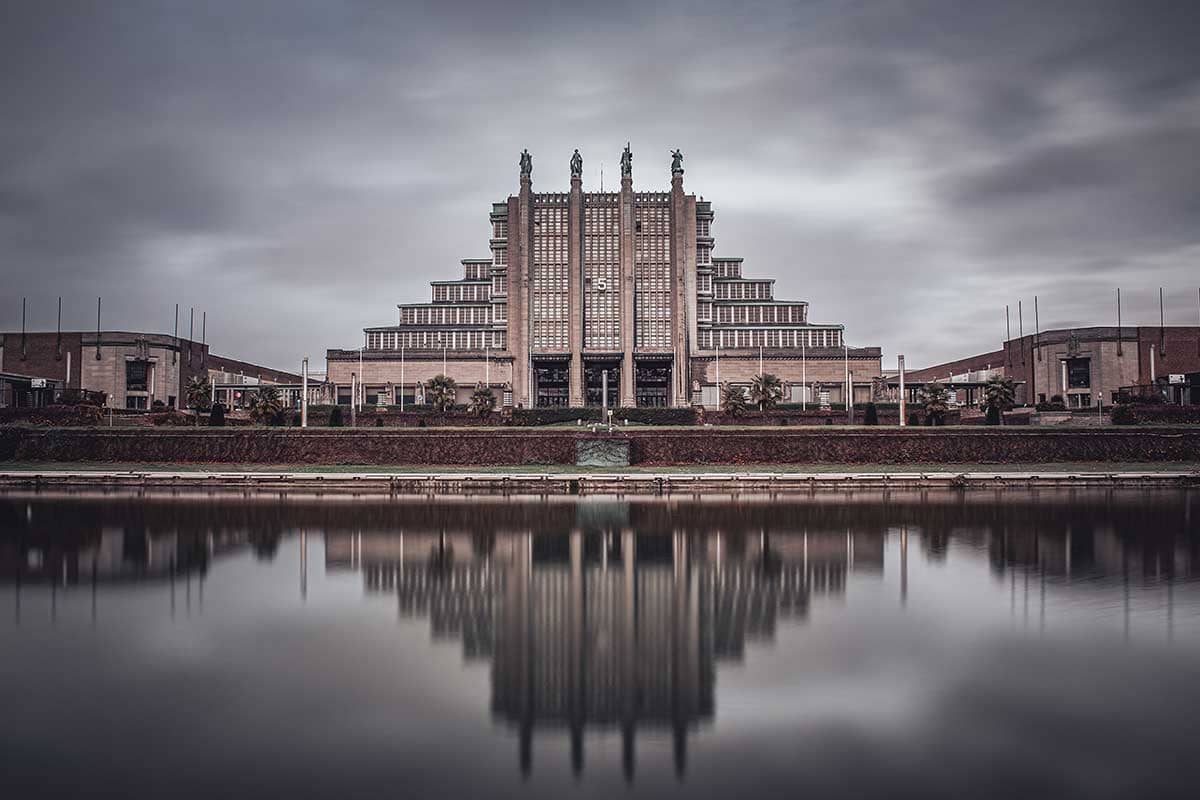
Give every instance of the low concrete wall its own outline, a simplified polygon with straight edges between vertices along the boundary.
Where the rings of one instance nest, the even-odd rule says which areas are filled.
[[[485,430],[325,429],[251,428],[235,429],[47,429],[15,426],[0,428],[0,461],[147,463],[352,464],[412,466],[435,465],[480,466],[576,464],[579,440],[605,437],[575,430],[497,429]],[[1100,429],[964,428],[760,429],[632,429],[617,435],[629,443],[630,463],[637,465],[746,464],[944,464],[967,463],[1014,464],[1073,462],[1200,462],[1200,428],[1107,428]]]

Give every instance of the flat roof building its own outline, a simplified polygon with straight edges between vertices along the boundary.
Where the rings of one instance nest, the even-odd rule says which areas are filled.
[[[210,353],[208,344],[170,335],[124,331],[62,332],[0,332],[0,371],[48,381],[55,389],[103,393],[110,408],[149,409],[159,400],[169,407],[183,407],[187,384],[194,377],[205,375],[212,384],[299,384],[302,376]],[[9,405],[25,405],[15,393]],[[5,395],[0,394],[0,405],[4,404]]]
[[[365,328],[362,350],[331,349],[327,353],[328,376],[342,403],[419,403],[423,383],[443,372],[456,380],[463,400],[477,383],[503,390],[504,403],[519,406],[601,406],[606,386],[608,406],[658,406],[717,405],[720,383],[747,385],[760,371],[776,374],[787,384],[787,400],[814,399],[819,388],[841,402],[848,374],[859,402],[869,401],[872,379],[880,375],[880,349],[847,347],[842,324],[811,323],[806,301],[775,298],[774,279],[744,273],[742,259],[714,256],[713,204],[684,193],[682,155],[676,151],[670,166],[670,191],[634,191],[630,148],[622,154],[620,191],[592,192],[582,189],[582,156],[573,155],[568,192],[534,193],[531,156],[521,154],[519,193],[491,206],[490,257],[463,259],[461,279],[431,281],[431,302],[399,304],[396,325]]]

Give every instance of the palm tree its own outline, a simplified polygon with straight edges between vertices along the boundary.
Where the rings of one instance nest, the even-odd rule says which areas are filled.
[[[431,405],[439,412],[445,412],[456,402],[457,386],[453,379],[443,374],[439,374],[430,379],[427,387],[426,396]]]
[[[985,400],[985,408],[989,425],[999,425],[1002,421],[1002,413],[1014,406],[1015,392],[1014,383],[1011,378],[997,375],[990,378],[984,388]]]
[[[259,387],[250,400],[250,413],[253,420],[258,423],[272,423],[283,409],[283,403],[280,393],[276,387],[269,385]]]
[[[750,397],[753,402],[758,405],[760,410],[764,411],[771,408],[783,398],[783,386],[778,376],[770,373],[765,373],[754,376],[750,388]]]
[[[949,410],[948,401],[948,391],[940,384],[935,382],[926,385],[921,391],[928,425],[939,425],[943,424],[945,414]]]
[[[479,386],[475,389],[470,402],[470,409],[480,417],[486,417],[495,409],[496,399],[494,392],[488,387]]]
[[[185,386],[185,401],[188,408],[197,411],[206,411],[211,407],[212,389],[207,374],[192,377]]]
[[[735,417],[747,412],[748,407],[746,395],[743,387],[730,384],[725,384],[722,389],[721,394],[721,405],[723,410],[728,414]]]

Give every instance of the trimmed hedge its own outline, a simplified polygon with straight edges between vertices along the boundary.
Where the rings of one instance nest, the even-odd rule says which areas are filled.
[[[175,463],[430,465],[496,466],[526,464],[575,464],[577,443],[594,435],[576,430],[460,430],[456,431],[295,429],[291,428],[48,428],[9,426],[0,429],[0,461]],[[748,429],[623,429],[618,436],[630,442],[631,463],[643,465],[902,464],[1113,462],[1200,462],[1200,428],[1097,428],[1089,430],[1032,428],[900,428],[752,430]]]
[[[92,404],[54,405],[41,408],[0,408],[0,424],[18,423],[47,426],[92,426],[100,424],[105,410]]]
[[[1200,424],[1200,406],[1186,406],[1159,404],[1121,404],[1113,407],[1112,422],[1117,425],[1160,424]]]
[[[512,410],[512,424],[520,426],[539,426],[568,423],[581,419],[586,422],[603,420],[601,414],[602,409],[598,407],[558,407],[556,408],[518,408]]]
[[[656,407],[648,408],[620,408],[615,410],[614,418],[635,423],[670,426],[682,426],[695,425],[698,420],[698,414],[695,408]]]

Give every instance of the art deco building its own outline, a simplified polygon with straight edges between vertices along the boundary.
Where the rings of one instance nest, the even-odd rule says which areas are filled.
[[[600,405],[607,384],[609,406],[656,406],[717,405],[720,383],[747,384],[761,371],[776,374],[786,383],[788,400],[815,399],[823,391],[833,403],[844,400],[847,382],[854,386],[856,401],[870,400],[871,382],[881,373],[879,348],[847,348],[842,324],[812,324],[805,301],[776,299],[773,279],[744,274],[742,258],[714,257],[713,204],[684,192],[682,154],[673,154],[669,191],[635,191],[630,148],[621,157],[620,191],[584,191],[579,151],[572,158],[569,192],[534,192],[531,156],[522,153],[518,194],[492,206],[490,258],[463,259],[461,279],[433,281],[431,303],[400,304],[397,325],[367,328],[362,350],[328,350],[328,379],[338,387],[339,402],[410,403],[421,400],[422,384],[443,371],[456,381],[464,398],[480,382],[502,390],[505,403],[526,407]]]

